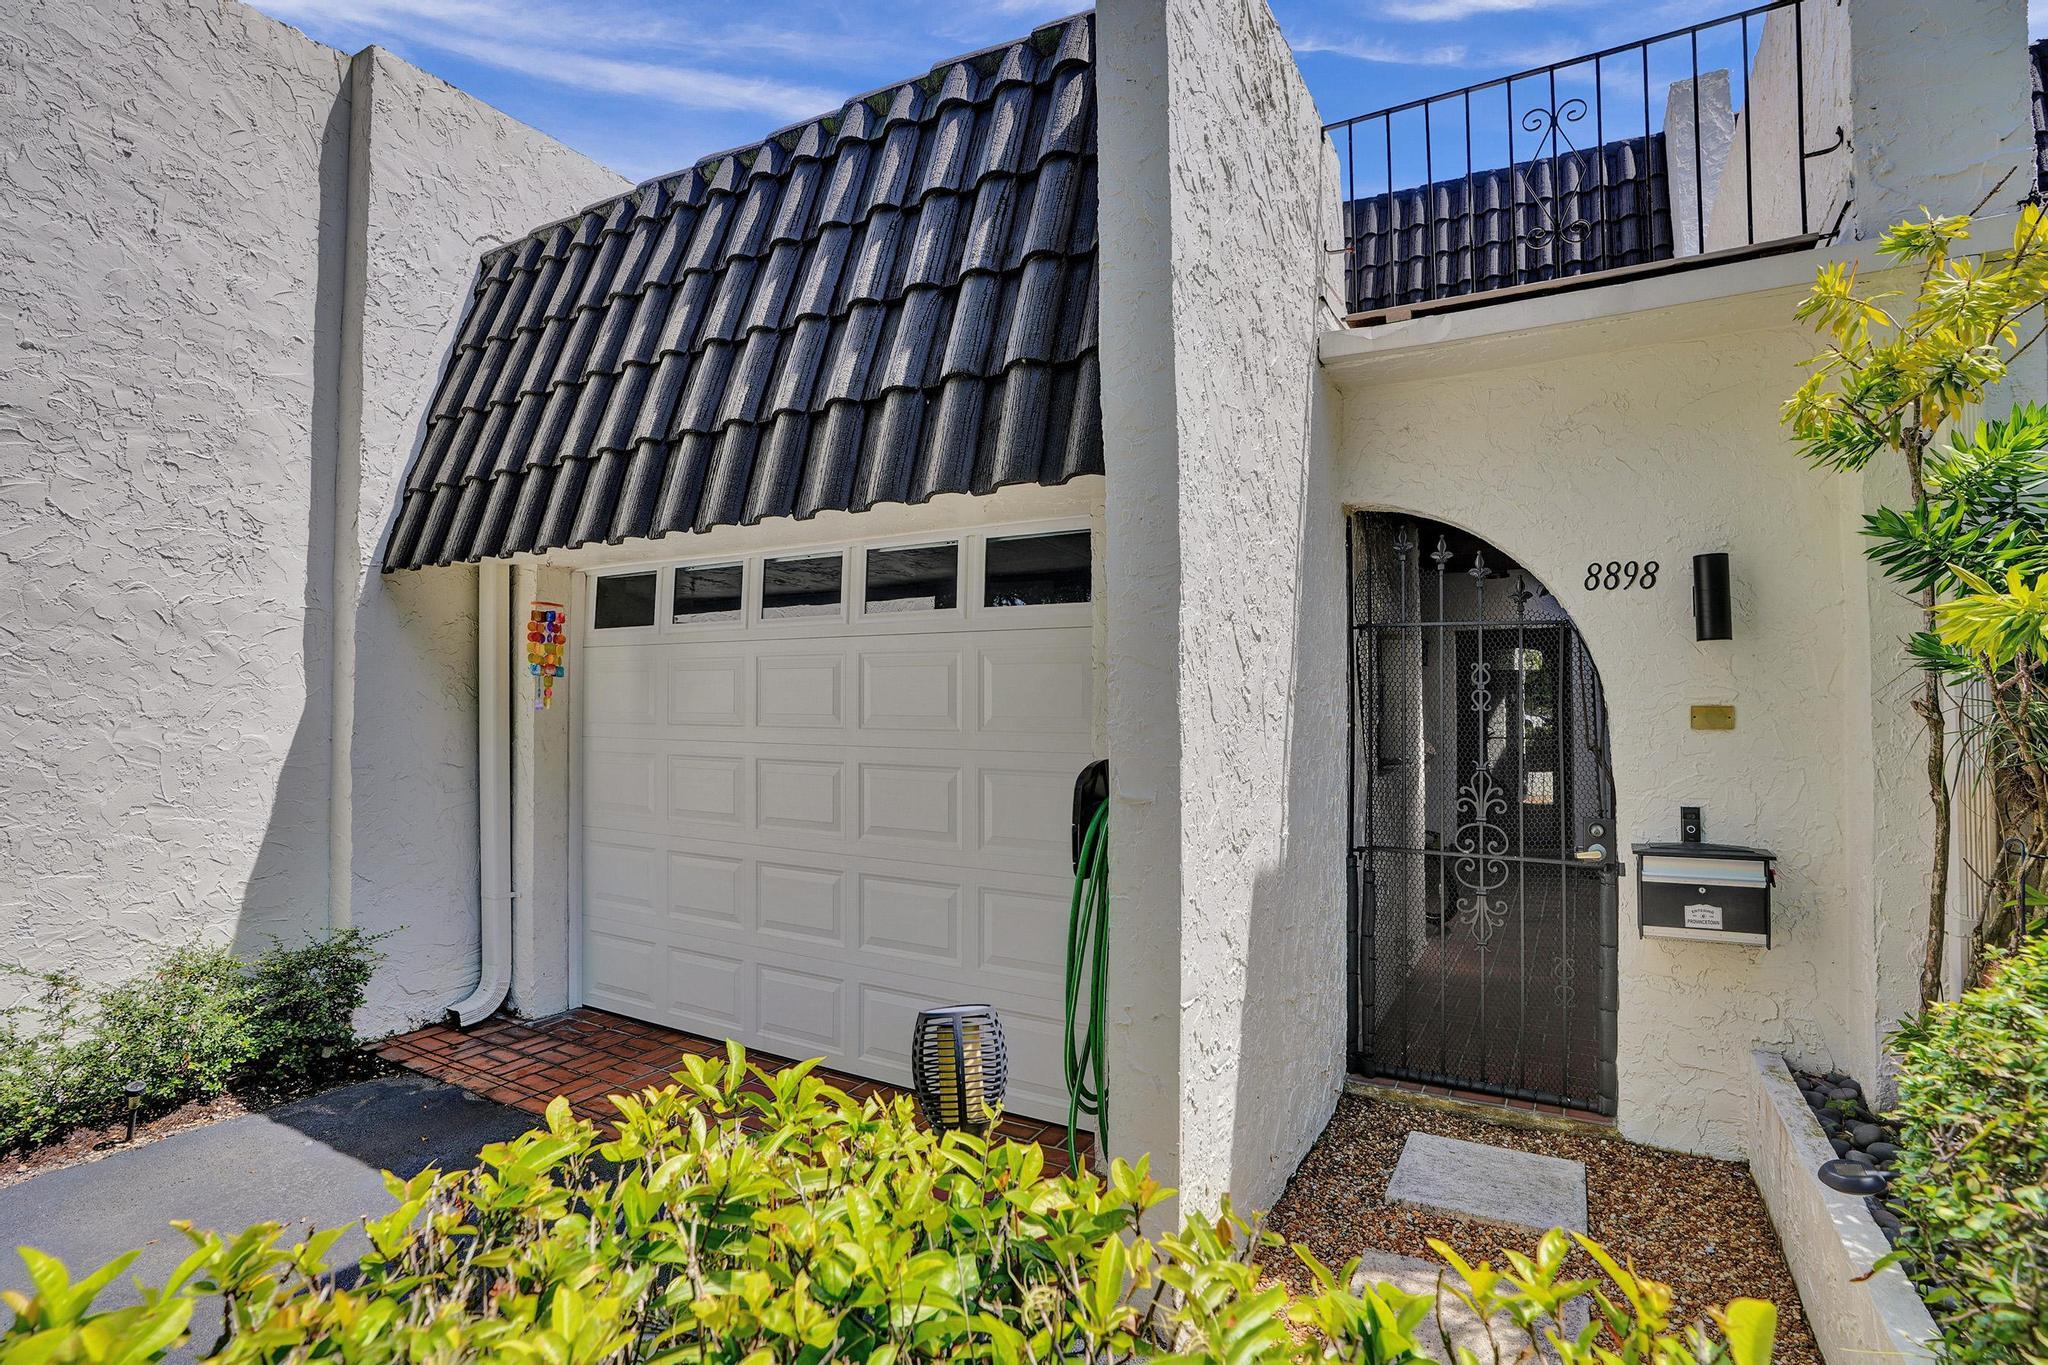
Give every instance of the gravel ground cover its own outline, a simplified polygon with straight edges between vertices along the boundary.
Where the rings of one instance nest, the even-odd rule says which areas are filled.
[[[1761,1197],[1743,1164],[1648,1149],[1596,1130],[1567,1130],[1511,1125],[1470,1113],[1400,1102],[1374,1095],[1348,1094],[1265,1224],[1288,1241],[1303,1243],[1324,1263],[1337,1264],[1368,1248],[1433,1259],[1426,1240],[1439,1237],[1469,1260],[1499,1259],[1503,1246],[1527,1251],[1534,1236],[1384,1203],[1387,1183],[1408,1133],[1418,1131],[1582,1161],[1587,1171],[1590,1234],[1642,1272],[1673,1287],[1682,1319],[1698,1318],[1712,1305],[1743,1296],[1771,1299],[1780,1313],[1775,1360],[1790,1365],[1823,1365]],[[1267,1251],[1265,1267],[1296,1293],[1310,1289],[1310,1279],[1290,1251]]]

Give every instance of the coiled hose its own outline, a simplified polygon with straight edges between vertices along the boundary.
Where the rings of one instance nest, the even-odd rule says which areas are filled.
[[[1107,1152],[1107,1074],[1103,1032],[1106,1009],[1108,926],[1107,856],[1107,804],[1105,800],[1090,819],[1080,845],[1070,915],[1066,962],[1066,1025],[1065,1078],[1070,1097],[1066,1140],[1070,1157],[1079,1170],[1079,1127],[1082,1114],[1096,1117],[1096,1151]],[[1086,1029],[1079,1027],[1078,1015],[1084,993],[1086,1000]]]

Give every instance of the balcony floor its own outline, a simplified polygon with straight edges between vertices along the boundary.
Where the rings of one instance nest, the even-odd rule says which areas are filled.
[[[590,1008],[581,1008],[540,1020],[494,1018],[467,1031],[442,1023],[384,1040],[376,1049],[386,1060],[538,1116],[556,1095],[567,1097],[576,1116],[602,1123],[615,1115],[606,1097],[666,1083],[685,1055],[723,1056],[725,1043]],[[1065,1130],[1012,1115],[1003,1119],[996,1132],[1009,1140],[1037,1142],[1044,1148],[1049,1175],[1068,1170]],[[820,1068],[812,1074],[858,1098],[906,1094],[901,1088]],[[750,1050],[749,1061],[772,1073],[792,1065],[794,1060]],[[1083,1158],[1092,1153],[1092,1138],[1082,1135]]]

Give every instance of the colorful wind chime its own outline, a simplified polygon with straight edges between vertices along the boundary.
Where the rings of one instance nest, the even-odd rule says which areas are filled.
[[[561,604],[536,600],[531,606],[527,634],[527,657],[529,669],[534,681],[534,706],[536,710],[549,708],[553,700],[555,680],[565,675],[564,658],[566,634],[566,613]]]

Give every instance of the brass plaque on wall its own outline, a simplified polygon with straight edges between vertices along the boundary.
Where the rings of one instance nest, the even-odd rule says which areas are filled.
[[[1734,705],[1695,705],[1690,708],[1690,722],[1692,730],[1721,731],[1733,730],[1736,726],[1736,713]]]

